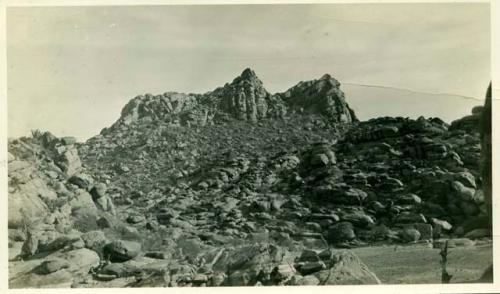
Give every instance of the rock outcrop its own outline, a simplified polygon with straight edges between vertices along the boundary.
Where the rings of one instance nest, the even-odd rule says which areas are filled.
[[[473,246],[490,238],[488,211],[488,177],[480,169],[481,150],[488,146],[488,124],[477,119],[479,108],[474,111],[474,120],[466,119],[449,125],[438,118],[417,118],[385,117],[359,122],[347,103],[338,81],[328,75],[316,80],[300,83],[284,93],[270,94],[252,70],[246,69],[241,75],[225,86],[204,94],[183,94],[171,92],[155,96],[149,94],[135,98],[125,106],[119,121],[83,144],[69,137],[57,138],[49,133],[34,132],[32,137],[9,140],[9,246],[12,287],[67,287],[71,286],[98,287],[312,285],[359,284],[380,284],[376,267],[369,269],[349,248],[382,244],[401,245],[433,243],[436,248],[449,239],[452,246]]]
[[[327,74],[318,80],[301,82],[284,93],[271,94],[265,88],[263,83],[252,69],[247,68],[230,83],[204,94],[187,94],[172,92],[168,92],[158,95],[147,94],[138,96],[133,99],[122,108],[121,117],[110,129],[125,127],[135,122],[142,121],[161,121],[173,126],[202,126],[215,123],[224,123],[231,119],[256,122],[266,118],[283,118],[291,111],[299,113],[316,114],[323,116],[326,120],[332,123],[349,123],[357,120],[353,110],[347,105],[339,82]],[[104,129],[102,135],[110,130]]]
[[[328,74],[317,80],[302,82],[291,88],[285,92],[278,95],[286,104],[290,108],[301,113],[319,113],[325,116],[330,120],[334,122],[344,123],[348,123],[357,121],[354,111],[350,108],[345,99],[344,93],[340,89],[340,83]]]

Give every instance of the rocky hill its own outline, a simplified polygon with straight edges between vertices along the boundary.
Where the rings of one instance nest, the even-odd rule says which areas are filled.
[[[327,75],[318,80],[301,82],[284,93],[270,94],[264,87],[262,82],[252,69],[247,68],[230,83],[204,94],[187,94],[172,92],[167,92],[161,95],[146,94],[138,96],[130,101],[123,109],[120,118],[110,129],[114,129],[140,121],[161,121],[174,126],[203,126],[227,122],[232,119],[255,122],[268,118],[283,118],[288,113],[296,112],[322,115],[327,120],[332,123],[349,123],[357,120],[353,112],[346,102],[338,81]],[[106,128],[103,133],[110,131]]]
[[[299,285],[381,283],[376,275],[351,252],[338,249],[381,244],[404,244],[421,242],[440,246],[444,239],[461,238],[456,244],[471,244],[491,234],[485,206],[479,162],[481,148],[478,127],[483,108],[475,108],[472,114],[449,125],[438,118],[419,118],[385,117],[359,122],[340,89],[340,83],[328,74],[314,81],[301,82],[283,93],[269,94],[253,70],[247,69],[230,83],[205,94],[170,93],[138,96],[125,105],[117,122],[83,144],[77,144],[70,138],[56,138],[47,133],[9,141],[9,234],[12,257],[25,261],[11,261],[11,287],[70,286],[80,287],[137,286]]]

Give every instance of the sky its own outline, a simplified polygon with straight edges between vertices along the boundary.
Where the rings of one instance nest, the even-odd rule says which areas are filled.
[[[122,107],[135,96],[146,93],[158,94],[169,91],[204,93],[231,81],[247,67],[253,68],[270,93],[283,92],[300,81],[316,79],[328,72],[342,83],[375,85],[435,93],[449,93],[482,99],[490,77],[490,6],[486,3],[407,4],[350,4],[163,6],[12,7],[7,10],[7,55],[8,137],[28,135],[32,129],[49,130],[59,136],[71,135],[83,140],[95,135],[118,119]]]

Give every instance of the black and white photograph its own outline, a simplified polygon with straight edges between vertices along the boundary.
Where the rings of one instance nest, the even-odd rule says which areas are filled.
[[[63,0],[51,5],[18,5],[13,1],[5,7],[6,86],[5,191],[5,237],[0,240],[8,253],[8,289],[99,288],[240,287],[281,286],[280,291],[342,285],[479,285],[494,287],[494,223],[492,102],[496,89],[492,74],[492,15],[490,2],[286,3],[234,4],[225,3],[159,4],[65,5]]]

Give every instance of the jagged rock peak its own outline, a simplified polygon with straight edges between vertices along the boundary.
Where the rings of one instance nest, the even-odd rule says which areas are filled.
[[[284,100],[288,107],[311,113],[319,113],[324,115],[334,122],[349,123],[357,120],[354,112],[349,106],[345,100],[345,96],[340,87],[340,82],[328,74],[324,74],[320,79],[308,81],[302,81],[285,92],[278,95]]]
[[[321,78],[320,80],[328,80],[332,79],[331,75],[329,74],[324,74]]]
[[[241,78],[248,79],[257,78],[256,73],[255,75],[255,71],[250,68],[246,68],[242,73],[240,76]]]
[[[255,72],[255,71],[250,68],[246,68],[243,72],[232,81],[231,85],[237,85],[239,86],[245,84],[251,86],[255,88],[264,88],[263,86],[263,82],[258,78]]]
[[[210,94],[212,96],[219,102],[219,108],[225,112],[238,119],[243,120],[256,121],[266,117],[269,115],[273,115],[278,111],[277,102],[272,100],[272,96],[265,88],[261,80],[260,80],[252,69],[246,68],[231,84],[227,84],[222,88],[217,89]]]

